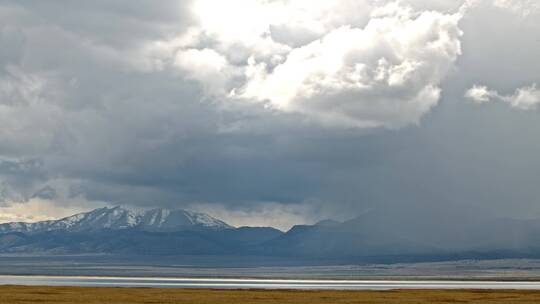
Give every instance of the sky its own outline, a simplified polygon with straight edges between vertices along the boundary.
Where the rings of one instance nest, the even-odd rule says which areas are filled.
[[[425,217],[448,214],[502,218],[540,218],[540,113],[540,3],[534,0],[338,0],[289,0],[75,1],[0,0],[0,222],[44,220],[104,206],[184,208],[206,212],[235,225],[272,226],[285,229],[296,223],[312,223],[325,218],[349,219],[374,209]]]

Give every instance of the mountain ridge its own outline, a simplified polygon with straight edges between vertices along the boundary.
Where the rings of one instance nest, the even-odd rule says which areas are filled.
[[[272,227],[240,227],[236,228],[206,214],[182,210],[154,209],[143,211],[132,211],[119,207],[98,209],[57,220],[34,223],[14,223],[0,224],[0,253],[63,254],[109,254],[170,256],[199,255],[220,257],[231,256],[240,259],[245,256],[280,258],[293,261],[309,260],[316,261],[329,260],[333,263],[378,261],[397,262],[405,260],[426,261],[434,258],[451,260],[464,257],[469,258],[540,257],[540,220],[486,220],[479,222],[462,220],[459,225],[449,225],[440,218],[419,218],[390,212],[371,212],[344,222],[324,220],[312,225],[296,225],[284,233]]]
[[[159,208],[139,211],[127,209],[120,206],[106,207],[96,209],[86,212],[79,213],[56,220],[39,221],[34,223],[18,222],[13,222],[0,224],[0,233],[20,232],[27,233],[38,233],[63,230],[72,232],[77,231],[109,229],[113,230],[130,229],[138,229],[148,231],[172,231],[190,229],[233,229],[234,227],[226,223],[207,214],[179,209],[165,209]]]

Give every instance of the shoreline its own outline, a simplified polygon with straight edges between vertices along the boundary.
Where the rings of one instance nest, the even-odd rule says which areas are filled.
[[[514,277],[484,276],[445,276],[441,275],[437,276],[372,276],[352,275],[349,277],[321,277],[299,276],[261,276],[223,275],[210,276],[196,275],[167,275],[163,276],[149,275],[146,276],[134,274],[119,275],[97,274],[90,275],[82,274],[65,274],[25,273],[4,273],[0,272],[0,278],[5,278],[9,277],[18,278],[70,278],[97,279],[154,280],[168,280],[172,281],[185,280],[200,280],[243,281],[256,280],[261,281],[312,282],[322,282],[326,281],[339,282],[389,282],[387,281],[400,282],[484,282],[531,283],[540,283],[540,277],[522,277],[518,276]]]

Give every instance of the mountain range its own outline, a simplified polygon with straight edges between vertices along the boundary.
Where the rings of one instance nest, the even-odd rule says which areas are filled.
[[[136,211],[118,207],[106,207],[60,219],[33,223],[10,223],[0,224],[0,253],[63,254],[100,254],[178,256],[192,255],[241,257],[248,256],[275,257],[293,260],[324,260],[339,263],[380,261],[389,262],[408,260],[417,261],[439,259],[521,257],[540,257],[540,221],[528,220],[492,220],[483,222],[463,220],[457,226],[434,219],[419,220],[415,217],[400,216],[396,217],[386,212],[369,212],[351,220],[343,222],[325,220],[313,225],[297,225],[285,232],[269,227],[234,227],[207,214],[183,210],[155,209],[144,211]]]
[[[233,227],[220,220],[214,218],[206,214],[181,210],[155,209],[144,211],[139,211],[129,210],[118,206],[111,208],[100,208],[85,213],[81,213],[57,220],[44,221],[33,223],[16,222],[12,223],[0,224],[0,233],[16,232],[33,233],[37,233],[53,231],[66,231],[70,232],[85,231],[95,231],[105,229],[119,230],[122,229],[138,229],[148,231],[176,231],[190,229],[229,229]]]

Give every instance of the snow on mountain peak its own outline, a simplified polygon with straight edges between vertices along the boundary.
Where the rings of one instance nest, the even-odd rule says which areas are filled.
[[[15,232],[25,232],[30,233],[59,230],[77,231],[107,229],[117,230],[122,229],[135,228],[148,231],[175,231],[189,229],[211,229],[218,230],[235,228],[222,221],[205,214],[178,209],[173,210],[169,209],[154,209],[143,211],[130,210],[119,206],[114,207],[106,207],[93,210],[88,212],[76,214],[59,220],[45,221],[33,223],[12,223],[0,224],[0,233]]]

